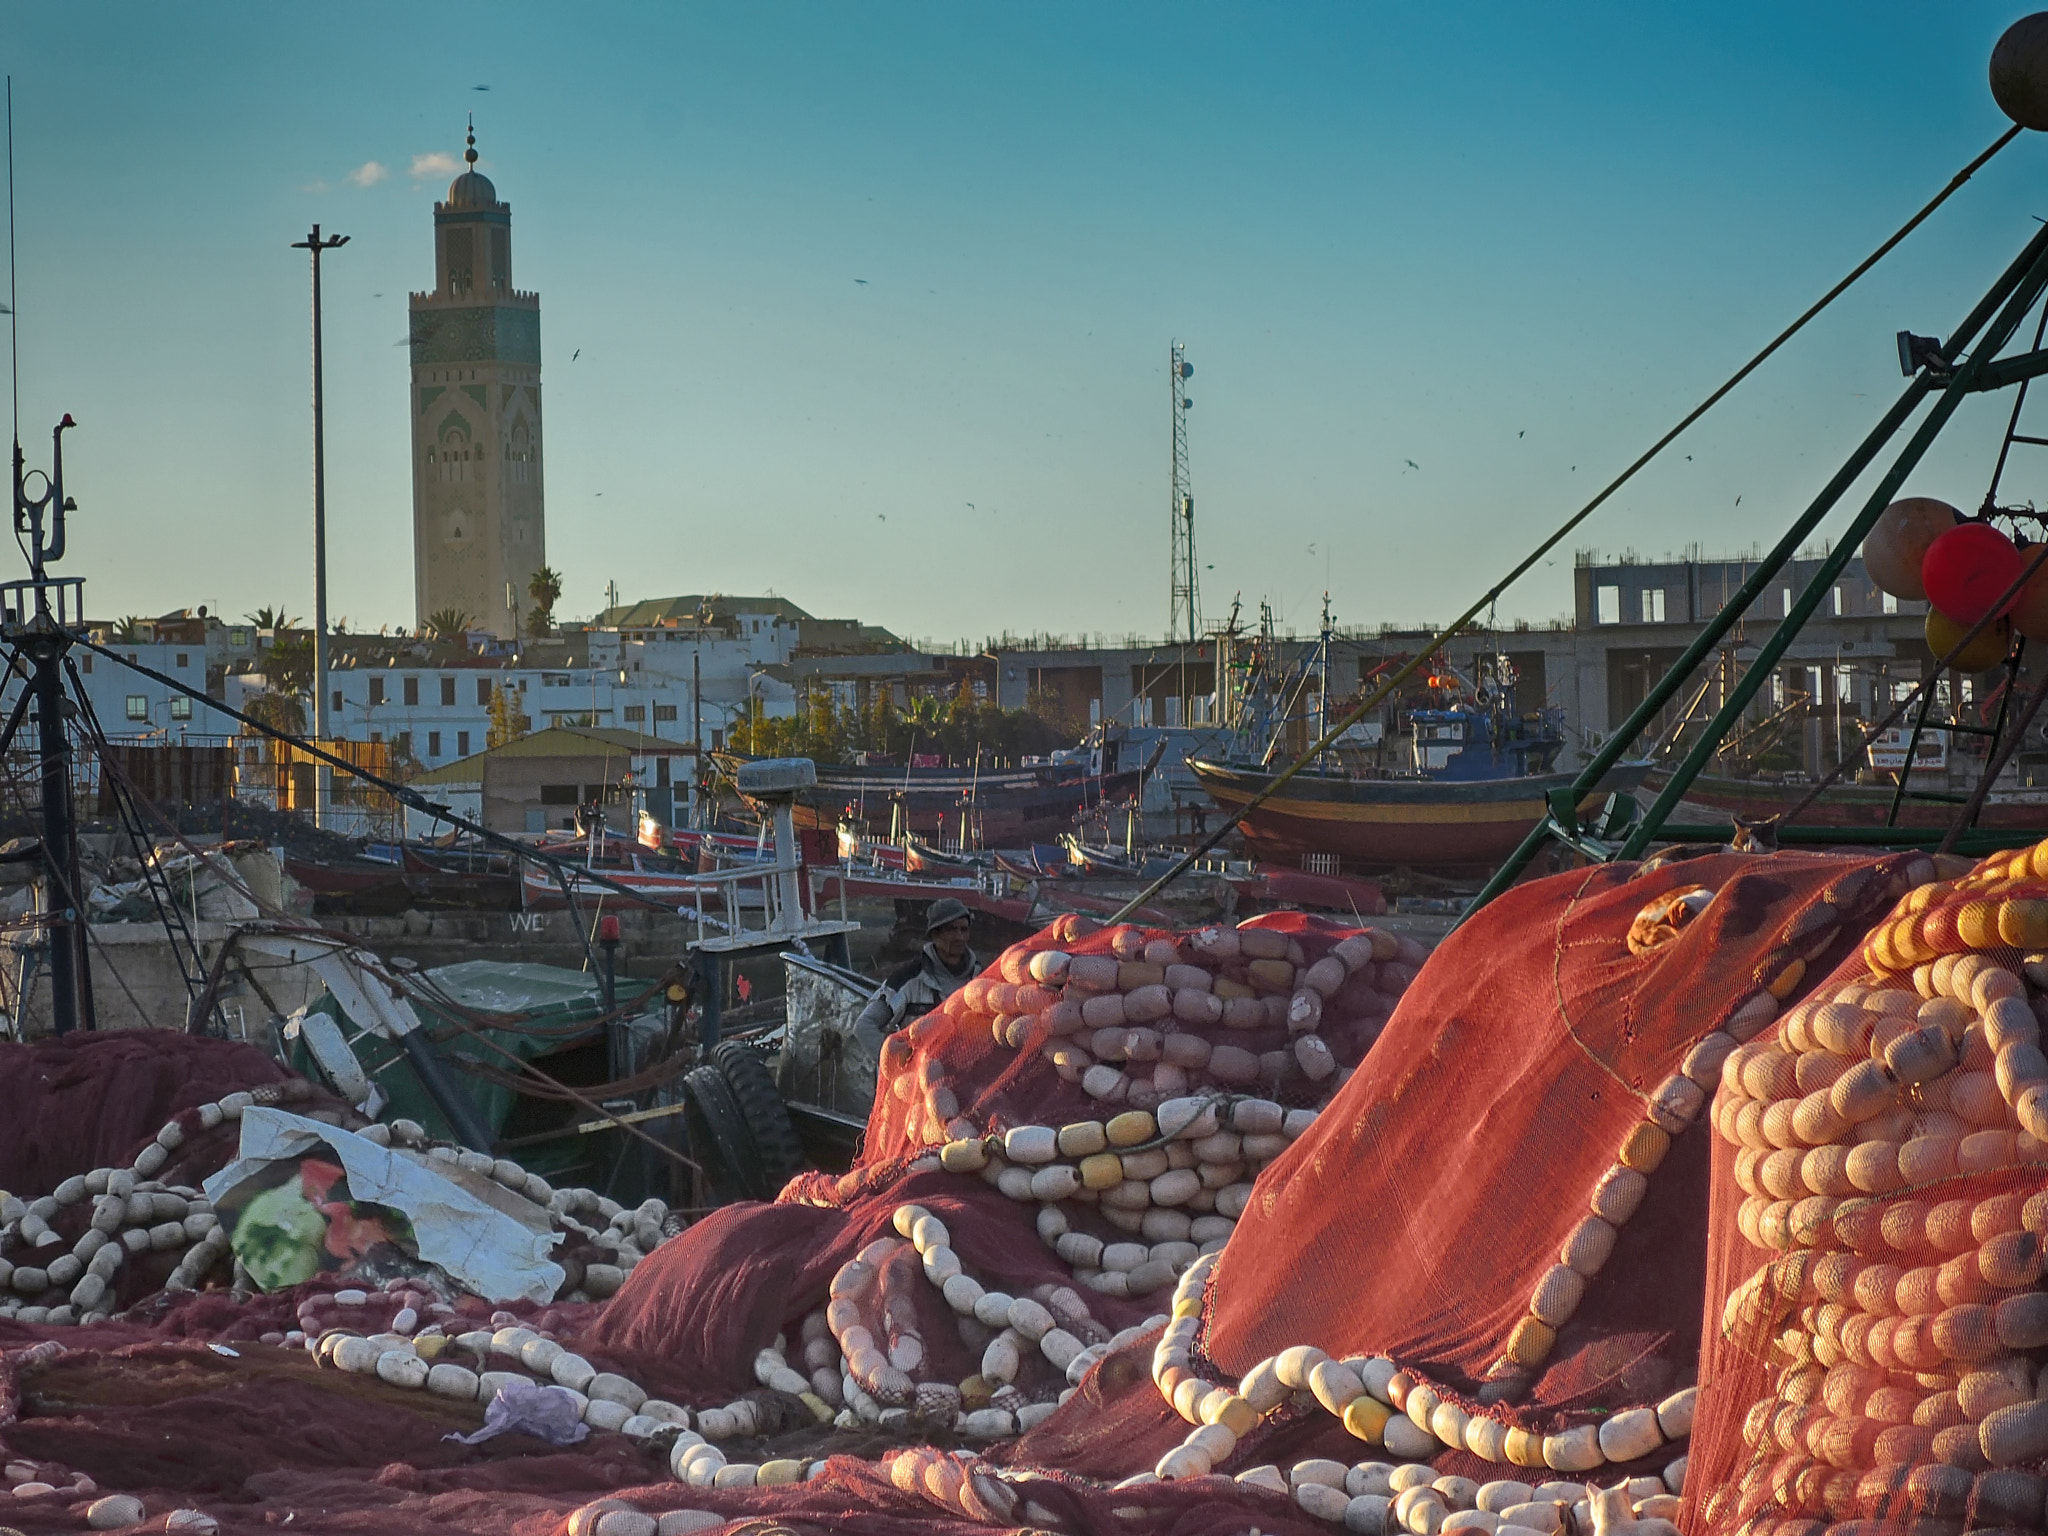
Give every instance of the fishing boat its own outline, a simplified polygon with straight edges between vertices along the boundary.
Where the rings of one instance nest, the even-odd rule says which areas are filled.
[[[1100,772],[1095,761],[1033,763],[1013,768],[818,763],[816,787],[805,791],[794,810],[798,829],[837,833],[843,826],[896,839],[906,835],[972,843],[984,847],[1017,847],[1053,838],[1073,827],[1080,814],[1106,800],[1122,800],[1137,792],[1166,749],[1163,739],[1144,763]],[[729,774],[746,758],[722,752],[713,758]]]
[[[1512,851],[1546,811],[1548,793],[1570,787],[1575,776],[1568,772],[1483,779],[1361,778],[1303,772],[1247,817],[1241,830],[1248,846],[1261,858],[1274,860],[1334,854],[1343,873],[1407,867],[1445,873],[1489,870]],[[1275,774],[1197,760],[1191,765],[1210,796],[1227,812],[1234,812],[1273,782]],[[1630,791],[1642,782],[1646,764],[1620,764],[1580,799],[1581,813],[1596,811],[1609,793]]]
[[[915,837],[908,837],[904,839],[905,867],[911,872],[951,876],[994,867],[994,855],[978,851],[951,851],[939,848]]]
[[[541,845],[542,849],[574,862],[559,880],[553,871],[531,862],[522,863],[520,881],[526,910],[556,910],[566,905],[563,884],[579,899],[612,903],[627,901],[611,885],[623,885],[648,906],[673,911],[727,912],[730,903],[759,907],[760,892],[740,884],[714,879],[716,871],[695,868],[671,856],[616,837],[592,836],[574,841]],[[750,857],[733,860],[728,867],[742,870],[757,862]]]
[[[1520,712],[1514,703],[1517,674],[1506,655],[1481,653],[1473,658],[1469,675],[1444,662],[1428,680],[1424,701],[1399,713],[1400,733],[1371,762],[1337,751],[1297,775],[1243,820],[1242,837],[1254,857],[1330,874],[1372,873],[1402,867],[1449,875],[1488,871],[1511,852],[1547,810],[1547,795],[1572,785],[1575,774],[1554,767],[1566,741],[1558,711]],[[1271,739],[1254,760],[1190,759],[1190,767],[1207,793],[1227,814],[1236,812],[1275,782]],[[1582,811],[1595,811],[1609,794],[1630,791],[1642,782],[1648,762],[1618,763],[1581,801]]]

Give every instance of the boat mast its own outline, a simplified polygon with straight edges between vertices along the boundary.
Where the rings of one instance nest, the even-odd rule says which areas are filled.
[[[1184,385],[1194,372],[1193,365],[1185,360],[1183,345],[1174,340],[1170,347],[1169,381],[1172,393],[1170,479],[1170,611],[1168,639],[1183,637],[1192,645],[1199,636],[1199,609],[1194,524],[1194,503],[1190,487],[1185,417],[1193,405]]]

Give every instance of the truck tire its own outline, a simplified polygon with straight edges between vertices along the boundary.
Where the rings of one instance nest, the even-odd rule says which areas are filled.
[[[729,1085],[750,1133],[759,1168],[774,1185],[762,1198],[772,1198],[789,1179],[807,1167],[801,1143],[769,1068],[757,1052],[741,1041],[724,1041],[713,1047],[710,1058]]]
[[[682,1086],[692,1106],[687,1118],[692,1157],[702,1166],[713,1200],[772,1198],[775,1188],[762,1192],[769,1179],[761,1165],[744,1114],[725,1076],[714,1066],[698,1066],[684,1075]]]

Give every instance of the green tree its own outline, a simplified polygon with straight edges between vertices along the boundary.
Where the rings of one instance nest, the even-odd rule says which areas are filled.
[[[445,608],[426,617],[423,627],[432,637],[443,640],[462,640],[473,623],[472,616],[466,612],[455,608]]]
[[[261,607],[253,613],[245,614],[245,618],[256,628],[281,631],[294,627],[300,622],[298,618],[287,616],[287,611],[282,605]]]
[[[313,682],[314,650],[312,635],[302,632],[277,639],[265,653],[264,672],[272,689],[294,697],[304,693]]]
[[[519,708],[519,697],[501,684],[494,690],[488,707],[487,748],[495,748],[525,735],[531,730],[531,719]]]
[[[530,633],[537,637],[546,637],[553,629],[553,610],[562,593],[563,581],[561,573],[544,565],[532,573],[527,584],[527,591],[534,604],[527,626]]]
[[[152,621],[144,617],[131,615],[118,620],[112,628],[111,637],[114,643],[128,644],[153,643],[155,634]]]

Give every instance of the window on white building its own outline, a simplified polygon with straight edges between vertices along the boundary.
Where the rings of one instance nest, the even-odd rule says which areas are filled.
[[[427,738],[428,742],[428,757],[437,759],[441,754],[441,733],[437,731],[430,731]]]
[[[656,723],[667,722],[674,722],[677,718],[677,706],[672,704],[655,704],[654,709],[654,719]]]
[[[1881,609],[1884,614],[1895,615],[1899,612],[1899,599],[1893,594],[1886,592],[1881,595]]]
[[[126,695],[125,708],[126,718],[131,721],[146,721],[149,717],[149,702],[146,695]]]
[[[1597,587],[1595,622],[1601,624],[1617,624],[1621,622],[1621,604],[1620,589],[1618,585]]]
[[[1648,588],[1641,591],[1641,618],[1643,623],[1661,623],[1665,621],[1665,590],[1661,588]]]
[[[180,695],[172,698],[170,702],[170,716],[173,720],[188,721],[192,718],[193,710],[191,698]]]
[[[630,704],[623,707],[623,718],[630,722],[641,722],[646,720],[646,706],[639,704]]]
[[[471,753],[471,733],[467,731],[457,732],[457,756],[466,757]]]

